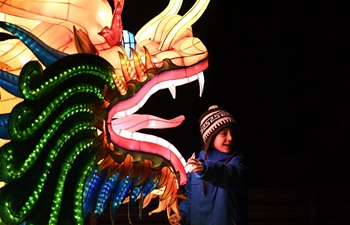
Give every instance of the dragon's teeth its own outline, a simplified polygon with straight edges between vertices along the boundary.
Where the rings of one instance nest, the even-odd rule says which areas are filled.
[[[151,95],[152,95],[159,90],[168,88],[174,100],[176,97],[176,86],[179,86],[198,80],[199,84],[200,92],[199,96],[200,95],[201,97],[204,89],[204,77],[203,72],[201,72],[197,74],[189,77],[175,80],[171,80],[160,82],[155,85],[149,90],[138,104],[131,108],[125,111],[121,111],[117,113],[112,117],[115,118],[119,118],[131,115],[139,110],[147,101]]]
[[[140,109],[145,103],[146,103],[150,96],[147,92],[146,94],[143,98],[139,103],[138,105]]]
[[[198,79],[197,76],[198,75],[195,75],[188,78],[189,83],[190,82],[192,82]]]
[[[158,90],[163,89],[165,89],[173,86],[173,81],[171,80],[166,80],[168,81],[163,81],[157,84],[158,88]]]
[[[176,149],[174,145],[170,144],[169,148],[173,153],[174,151],[174,153],[178,158],[182,157],[182,156],[178,150]]]
[[[178,86],[188,83],[188,78],[184,78],[180,79],[174,80],[174,86]]]
[[[166,148],[169,148],[171,144],[167,141],[161,138],[158,138],[157,140],[157,144],[158,144]]]
[[[173,86],[168,88],[174,100],[176,97],[176,88],[177,87]]]
[[[150,96],[152,95],[159,90],[160,90],[160,84],[159,83],[155,85],[148,91],[150,92],[148,92]]]
[[[198,76],[198,80],[200,92],[199,95],[201,98],[204,89],[204,85],[205,81],[203,72],[201,72],[196,76]]]
[[[153,135],[147,135],[146,133],[145,138],[145,140],[148,142],[157,143],[157,140],[159,138]]]
[[[141,141],[145,141],[146,139],[146,135],[142,133],[134,132],[132,134],[132,139]]]
[[[128,116],[133,114],[137,111],[138,111],[140,107],[137,105],[125,111],[126,115]]]
[[[126,116],[126,112],[125,111],[121,111],[117,113],[117,118],[124,117]]]
[[[125,138],[126,138],[130,139],[132,136],[132,132],[131,132],[127,130],[120,130],[120,131],[119,135]]]

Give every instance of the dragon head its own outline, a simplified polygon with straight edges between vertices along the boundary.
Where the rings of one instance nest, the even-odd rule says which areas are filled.
[[[177,202],[179,186],[184,185],[187,180],[185,167],[186,161],[176,147],[163,138],[140,132],[144,129],[161,129],[179,126],[185,120],[182,115],[169,120],[146,114],[136,114],[153,94],[162,89],[169,89],[173,97],[176,98],[176,87],[198,80],[201,95],[203,91],[204,81],[203,71],[208,67],[208,53],[203,43],[193,35],[191,25],[199,19],[208,5],[209,0],[198,0],[190,10],[182,16],[177,14],[183,2],[179,0],[170,0],[168,6],[159,14],[141,28],[135,36],[123,28],[121,18],[124,0],[115,0],[113,15],[104,1],[93,1],[92,5],[69,1],[65,3],[62,12],[58,14],[49,9],[59,3],[52,1],[40,1],[40,6],[24,1],[14,1],[10,5],[0,0],[0,12],[6,16],[0,27],[18,38],[4,41],[5,46],[8,42],[7,52],[0,55],[0,85],[3,89],[0,104],[7,102],[7,107],[1,107],[2,118],[17,117],[5,125],[14,127],[15,132],[9,133],[3,132],[1,137],[10,141],[2,147],[0,165],[5,168],[0,175],[0,179],[6,183],[3,194],[10,192],[6,187],[16,183],[16,180],[25,180],[25,173],[15,173],[6,166],[16,154],[24,154],[16,151],[16,142],[28,141],[32,133],[44,132],[43,137],[36,140],[41,146],[48,136],[43,129],[25,129],[15,125],[24,121],[27,127],[36,127],[39,118],[46,117],[56,107],[58,111],[72,106],[81,97],[76,97],[63,105],[64,96],[58,101],[56,88],[62,90],[62,96],[75,95],[80,96],[83,88],[77,86],[81,83],[90,83],[100,88],[86,88],[86,93],[96,92],[91,101],[83,100],[85,105],[93,117],[82,117],[91,122],[96,132],[87,136],[95,137],[85,149],[97,149],[92,161],[83,167],[84,185],[83,195],[78,190],[74,193],[82,195],[83,209],[82,218],[95,206],[95,215],[100,215],[106,206],[107,200],[111,199],[112,218],[120,204],[128,202],[133,204],[137,198],[144,208],[154,196],[160,196],[159,207],[149,214],[167,209],[169,216],[171,208],[178,213]],[[38,98],[46,100],[41,103],[53,107],[45,113],[32,109],[29,123],[27,119],[19,119],[26,116],[19,111],[35,106],[27,102]],[[0,210],[0,221],[22,221],[27,219],[28,215],[19,216],[15,220],[6,209]],[[28,153],[22,164],[30,167],[39,157],[33,157],[34,153]],[[74,15],[89,15],[92,21]],[[111,190],[101,197],[101,192],[106,193],[107,186]],[[24,45],[32,51],[22,51]],[[12,201],[10,197],[1,201]],[[28,201],[24,207],[30,207]],[[21,167],[16,160],[16,167]],[[56,101],[58,106],[52,106]],[[52,117],[59,116],[52,113]],[[26,130],[21,133],[19,129]],[[36,64],[32,61],[41,62]]]

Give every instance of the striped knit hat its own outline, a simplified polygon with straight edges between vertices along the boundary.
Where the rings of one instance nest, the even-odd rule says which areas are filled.
[[[237,124],[232,115],[221,107],[220,107],[216,105],[211,105],[209,109],[202,114],[199,119],[200,129],[200,133],[201,133],[204,144],[204,150],[207,151],[212,141],[212,138],[215,137],[218,132],[223,128],[237,125]]]

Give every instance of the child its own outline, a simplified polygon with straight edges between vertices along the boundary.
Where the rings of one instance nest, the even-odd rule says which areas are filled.
[[[244,157],[238,152],[237,145],[237,139],[238,128],[236,122],[230,113],[216,105],[213,105],[199,117],[200,131],[204,142],[203,149],[200,153],[198,159],[191,158],[187,161],[190,169],[187,175],[189,179],[185,186],[185,195],[188,200],[183,200],[179,203],[180,215],[174,214],[170,216],[169,221],[171,225],[183,224],[190,225],[247,225],[247,207],[246,166]]]

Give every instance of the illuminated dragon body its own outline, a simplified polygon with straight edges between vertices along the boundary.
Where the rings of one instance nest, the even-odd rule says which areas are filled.
[[[171,210],[178,212],[179,186],[186,184],[185,159],[171,143],[159,137],[138,132],[143,129],[159,129],[177,127],[184,120],[183,116],[168,120],[149,115],[136,113],[146,102],[149,97],[160,89],[168,88],[175,98],[175,87],[197,80],[200,84],[200,95],[203,90],[204,78],[202,73],[208,65],[206,48],[200,40],[192,35],[191,25],[198,19],[208,5],[208,1],[199,0],[184,16],[177,15],[183,1],[170,0],[166,9],[143,27],[135,36],[122,28],[121,17],[124,1],[115,0],[113,14],[100,14],[96,12],[110,12],[110,8],[105,1],[90,1],[94,4],[86,4],[82,1],[41,1],[28,5],[26,1],[13,1],[9,4],[0,0],[0,16],[4,16],[0,28],[18,38],[4,41],[0,58],[1,113],[0,118],[0,181],[4,185],[0,190],[0,224],[83,224],[84,218],[91,212],[96,216],[100,215],[110,203],[112,224],[115,222],[115,215],[121,204],[129,203],[129,215],[138,199],[140,211],[155,197],[159,196],[159,206],[148,214],[167,210],[168,216]],[[90,21],[80,17],[73,17],[61,12],[46,10],[50,3],[65,7],[61,9],[94,18]]]

